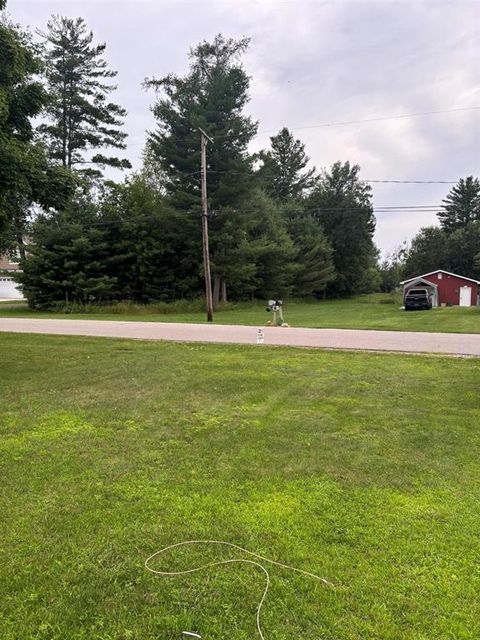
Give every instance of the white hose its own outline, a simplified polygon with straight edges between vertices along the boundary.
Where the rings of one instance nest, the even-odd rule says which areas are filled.
[[[157,551],[145,560],[145,568],[153,574],[161,576],[178,576],[192,573],[217,566],[235,563],[243,563],[255,566],[265,573],[266,581],[265,588],[257,607],[256,614],[256,626],[261,640],[265,640],[260,623],[260,613],[270,586],[270,576],[266,568],[258,562],[252,560],[241,558],[230,559],[208,563],[199,567],[194,568],[181,571],[170,572],[155,570],[149,566],[149,562],[160,555],[172,549],[188,545],[203,544],[223,545],[240,551],[258,559],[273,565],[302,574],[306,576],[317,580],[329,586],[334,586],[331,582],[317,575],[280,562],[275,561],[250,551],[235,544],[227,542],[214,540],[190,540],[170,545]]]

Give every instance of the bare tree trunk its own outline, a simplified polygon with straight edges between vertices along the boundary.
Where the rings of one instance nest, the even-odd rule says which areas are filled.
[[[221,301],[222,303],[226,303],[227,301],[227,288],[226,279],[222,277],[221,282]]]
[[[26,256],[25,247],[23,237],[21,233],[17,235],[17,245],[21,260],[25,260]]]
[[[213,305],[214,309],[217,309],[219,304],[220,292],[220,285],[221,279],[219,275],[215,273],[214,277],[213,292]]]
[[[28,214],[26,206],[24,202],[20,201],[17,206],[13,219],[14,233],[16,244],[16,249],[22,260],[26,257],[24,241],[24,235],[25,231],[26,221]]]

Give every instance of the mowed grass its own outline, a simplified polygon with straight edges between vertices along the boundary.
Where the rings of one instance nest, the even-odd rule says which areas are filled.
[[[385,294],[373,294],[342,300],[329,300],[314,302],[285,301],[285,320],[293,327],[363,329],[432,332],[465,333],[480,333],[480,307],[461,308],[457,307],[438,308],[427,311],[406,312],[400,308],[401,298]],[[0,306],[0,317],[13,317],[81,319],[164,322],[204,323],[207,319],[205,313],[198,310],[199,305],[197,301],[191,305],[195,310],[190,311],[174,312],[175,306],[168,313],[155,311],[155,305],[147,306],[124,304],[85,313],[72,313],[68,314],[32,311],[25,306],[12,305]],[[236,304],[226,309],[219,309],[214,315],[214,321],[219,324],[264,325],[271,319],[271,314],[267,313],[265,303]]]
[[[264,587],[263,573],[246,565],[232,565],[178,578],[159,578],[144,570],[144,559],[160,547],[187,539],[218,539],[232,542],[267,556],[328,578],[334,587],[272,567],[272,585],[261,620],[267,640],[477,640],[480,636],[480,435],[479,360],[337,352],[265,347],[159,343],[118,340],[0,334],[1,375],[1,520],[0,638],[6,639],[180,640],[182,630],[195,631],[208,640],[256,638],[255,609]],[[207,547],[178,550],[163,557],[154,566],[166,570],[179,570],[237,554]]]

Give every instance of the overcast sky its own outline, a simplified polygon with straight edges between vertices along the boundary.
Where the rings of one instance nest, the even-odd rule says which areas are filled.
[[[318,169],[331,165],[336,159],[360,164],[362,177],[369,180],[456,180],[461,177],[480,174],[480,111],[468,110],[365,123],[309,128],[314,125],[414,113],[480,106],[480,0],[454,0],[394,1],[249,0],[8,0],[8,13],[17,23],[43,29],[51,13],[83,17],[99,41],[107,42],[107,61],[118,71],[116,101],[127,108],[128,158],[138,168],[146,131],[155,126],[149,108],[154,96],[142,90],[141,83],[146,76],[162,76],[171,72],[183,75],[187,68],[187,52],[191,46],[220,32],[229,37],[250,36],[252,44],[244,62],[252,81],[248,112],[259,121],[259,134],[252,146],[252,151],[266,146],[270,135],[287,125],[305,144],[307,152]],[[373,184],[375,206],[438,205],[452,185],[432,184]],[[377,213],[376,241],[383,253],[412,237],[419,228],[436,220],[434,214],[410,213]]]

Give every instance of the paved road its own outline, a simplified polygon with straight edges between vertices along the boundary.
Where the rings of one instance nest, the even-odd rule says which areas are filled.
[[[468,356],[480,356],[480,334],[458,334],[332,329],[286,328],[264,327],[264,344],[334,349],[446,354]],[[0,331],[9,332],[111,337],[136,339],[251,344],[257,344],[257,327],[238,325],[221,325],[139,322],[92,320],[0,318]]]

